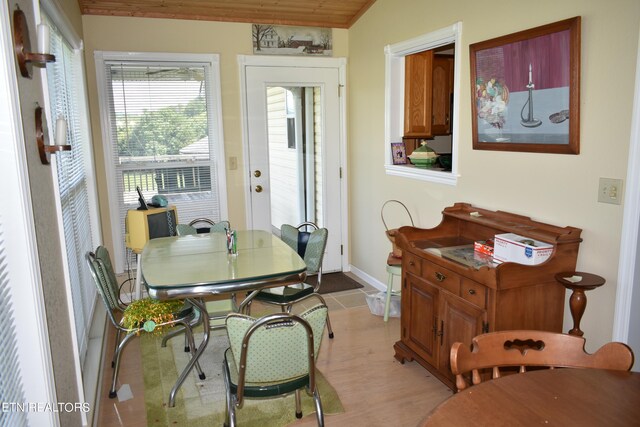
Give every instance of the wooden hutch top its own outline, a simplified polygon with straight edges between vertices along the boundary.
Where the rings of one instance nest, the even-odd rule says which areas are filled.
[[[457,203],[444,209],[442,221],[437,227],[426,229],[407,226],[400,228],[395,241],[403,251],[407,251],[454,271],[459,274],[482,283],[493,289],[505,289],[537,283],[555,281],[554,274],[560,271],[567,271],[575,268],[579,245],[582,240],[580,236],[582,230],[574,227],[560,227],[532,220],[528,217],[511,213],[482,209],[466,203]],[[498,264],[492,263],[490,257],[483,259],[473,252],[474,241],[493,239],[495,234],[511,233],[545,242],[554,246],[553,255],[542,264],[532,266],[509,262]]]

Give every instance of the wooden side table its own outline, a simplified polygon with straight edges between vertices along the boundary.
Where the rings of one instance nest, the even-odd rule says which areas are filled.
[[[606,282],[604,278],[594,274],[582,272],[563,272],[555,275],[556,280],[565,287],[572,290],[572,294],[570,298],[570,309],[574,325],[568,333],[572,335],[582,336],[585,334],[580,329],[580,322],[586,308],[587,300],[585,291],[592,290],[602,285]]]

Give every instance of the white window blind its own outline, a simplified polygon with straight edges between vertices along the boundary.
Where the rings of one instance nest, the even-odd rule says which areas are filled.
[[[91,163],[87,125],[83,111],[86,105],[82,97],[82,52],[72,50],[54,24],[44,15],[44,20],[51,29],[51,52],[56,58],[56,62],[48,65],[47,74],[52,124],[48,127],[54,132],[56,128],[55,121],[62,116],[67,122],[66,141],[72,147],[71,152],[58,155],[56,163],[65,243],[77,338],[81,363],[83,363],[87,348],[89,331],[96,299],[96,291],[89,272],[85,265],[84,256],[87,251],[94,250],[96,245],[92,238],[93,234],[90,211],[90,202],[88,186],[88,172],[91,167]]]
[[[0,219],[0,362],[0,402],[23,404],[25,401],[21,376],[17,356],[17,342],[15,332],[15,323],[10,295],[10,287],[6,257],[4,236],[2,230],[2,223]],[[13,410],[0,411],[0,427],[28,426],[26,412]]]
[[[118,228],[123,249],[126,211],[138,207],[136,187],[140,187],[147,201],[157,194],[165,196],[170,204],[177,206],[179,223],[187,223],[195,218],[205,217],[217,222],[223,219],[226,208],[222,208],[221,186],[225,182],[219,178],[224,172],[224,159],[219,158],[221,146],[217,109],[219,96],[212,81],[214,77],[210,62],[140,61],[117,60],[103,62],[109,121],[109,130],[116,194],[111,196],[117,200]]]

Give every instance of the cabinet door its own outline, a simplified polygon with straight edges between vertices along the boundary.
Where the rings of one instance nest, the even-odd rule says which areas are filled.
[[[404,137],[417,137],[426,138],[432,136],[431,128],[432,114],[432,85],[433,51],[426,51],[413,54],[405,57],[405,84]]]
[[[432,90],[433,101],[432,106],[432,128],[431,130],[433,135],[449,135],[451,132],[450,120],[451,112],[451,98],[452,96],[451,83],[452,60],[448,57],[435,56],[433,61]]]
[[[440,321],[438,334],[439,338],[439,360],[438,369],[452,380],[455,378],[451,372],[450,365],[450,349],[454,342],[462,342],[470,346],[472,338],[483,333],[483,327],[486,323],[487,314],[485,309],[481,309],[458,297],[445,292],[440,292]]]
[[[407,273],[402,292],[402,341],[431,365],[437,366],[437,350],[436,343],[438,299],[438,289],[425,281]]]

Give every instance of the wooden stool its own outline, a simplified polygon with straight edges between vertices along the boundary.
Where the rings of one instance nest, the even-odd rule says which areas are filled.
[[[401,277],[401,259],[393,256],[393,253],[389,253],[386,270],[388,273],[388,278],[386,296],[384,315],[384,321],[387,322],[389,316],[391,296],[394,292],[393,289],[393,277],[397,276]],[[400,291],[394,293],[399,295]]]
[[[574,325],[568,333],[572,335],[582,336],[585,334],[580,329],[580,322],[586,308],[587,300],[585,291],[594,289],[604,284],[606,279],[594,274],[582,272],[563,272],[555,275],[555,279],[566,288],[573,290],[570,300],[570,309]]]

